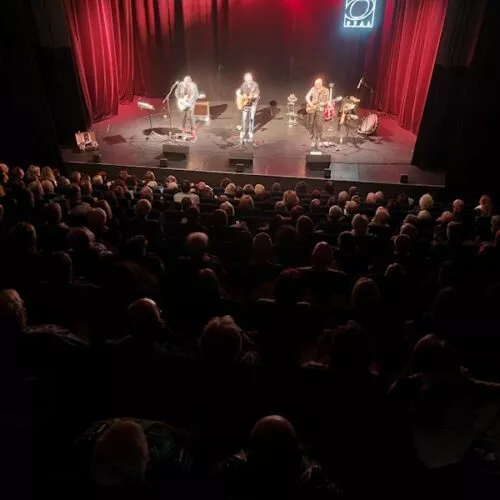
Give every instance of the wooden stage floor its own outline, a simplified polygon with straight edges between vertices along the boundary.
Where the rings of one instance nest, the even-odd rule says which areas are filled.
[[[410,164],[416,139],[414,135],[398,126],[394,119],[379,114],[379,124],[376,134],[367,138],[360,137],[353,126],[348,138],[344,127],[338,130],[337,119],[325,126],[324,140],[335,144],[326,150],[332,155],[332,180],[386,184],[399,184],[401,175],[408,175],[409,184],[436,187],[445,186],[445,174],[436,172],[427,172]],[[117,116],[94,125],[103,163],[117,165],[145,167],[158,167],[163,150],[163,144],[168,138],[168,134],[176,131],[180,124],[180,114],[174,109],[172,113],[172,129],[169,118],[165,118],[160,99],[143,99],[155,106],[156,110],[152,115],[153,135],[151,131],[148,113],[138,109],[136,103],[121,105]],[[258,176],[313,178],[323,178],[323,170],[312,170],[306,167],[305,156],[310,150],[310,141],[305,126],[305,120],[299,118],[298,125],[289,128],[286,103],[279,103],[273,114],[269,105],[261,104],[257,114],[253,166],[245,170]],[[240,115],[233,102],[211,102],[211,119],[209,123],[197,122],[197,140],[191,145],[188,160],[169,162],[169,168],[184,170],[226,173],[234,172],[234,166],[229,164],[229,155],[238,142]],[[92,163],[92,153],[82,153],[70,148],[62,148],[62,155],[65,162]],[[360,109],[358,113],[362,118],[369,113]]]

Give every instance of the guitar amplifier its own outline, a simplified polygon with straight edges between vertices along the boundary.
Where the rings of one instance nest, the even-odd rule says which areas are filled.
[[[194,112],[194,113],[196,120],[203,121],[207,123],[210,121],[210,102],[208,101],[197,101],[195,105]]]

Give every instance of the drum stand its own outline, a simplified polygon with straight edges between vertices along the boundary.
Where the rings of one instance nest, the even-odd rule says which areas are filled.
[[[289,128],[291,128],[298,124],[297,118],[298,116],[295,110],[295,103],[288,102],[287,106],[288,110],[287,114],[288,118],[288,124]]]
[[[344,137],[346,141],[348,141],[350,137],[351,128],[350,124],[351,120],[351,113],[346,113],[343,126],[344,126],[345,130],[345,136],[343,135],[341,136],[340,141],[342,144],[344,141]],[[340,118],[339,121],[338,130],[340,131],[342,126],[340,123]]]

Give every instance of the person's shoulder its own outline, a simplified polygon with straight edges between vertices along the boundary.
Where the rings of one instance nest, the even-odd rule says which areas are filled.
[[[303,459],[303,471],[299,479],[298,486],[301,488],[305,488],[313,493],[318,491],[327,496],[332,499],[338,498],[339,494],[339,490],[337,486],[329,480],[329,479],[321,464],[315,461],[311,461],[308,459]]]
[[[227,474],[231,474],[239,472],[248,462],[248,456],[245,451],[241,451],[227,458],[219,463],[216,468],[218,473],[223,475]]]
[[[338,277],[347,278],[347,274],[343,271],[338,269],[330,268],[329,268],[324,272],[329,276],[334,277]]]
[[[421,374],[417,374],[413,375],[407,376],[398,379],[392,383],[388,390],[388,394],[393,400],[404,399],[411,395],[415,394],[421,387],[424,382],[424,376]]]
[[[297,272],[298,271],[302,274],[306,275],[312,272],[313,269],[312,266],[305,266],[297,268]]]

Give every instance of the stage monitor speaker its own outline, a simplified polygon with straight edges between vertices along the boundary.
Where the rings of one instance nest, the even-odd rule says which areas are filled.
[[[331,168],[325,168],[323,172],[324,174],[324,178],[327,179],[331,179],[332,173]]]
[[[182,160],[186,159],[189,154],[189,146],[182,144],[163,144],[163,154],[167,159],[178,160]]]
[[[406,174],[402,174],[400,177],[400,183],[403,184],[408,184],[409,182],[409,176]]]
[[[254,155],[253,151],[231,151],[229,154],[229,163],[232,165],[237,165],[237,171],[240,171],[238,168],[239,165],[249,167],[253,165],[253,159]]]
[[[313,152],[306,155],[306,167],[312,170],[324,170],[329,168],[331,164],[332,160],[331,154],[318,152]]]

